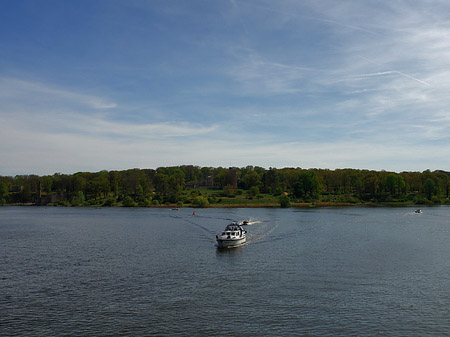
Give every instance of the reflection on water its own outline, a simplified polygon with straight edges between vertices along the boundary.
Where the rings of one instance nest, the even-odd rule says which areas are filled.
[[[449,335],[450,329],[448,322],[450,258],[449,207],[426,208],[422,214],[414,214],[414,209],[404,208],[251,209],[199,209],[193,217],[191,208],[175,211],[167,209],[65,208],[3,207],[0,211],[0,324],[4,336],[42,335],[152,335],[165,336],[182,335],[261,336],[312,335],[316,336],[343,335],[371,336],[376,335]],[[217,249],[215,238],[231,220],[239,221],[244,219],[252,220],[246,245],[230,249]]]

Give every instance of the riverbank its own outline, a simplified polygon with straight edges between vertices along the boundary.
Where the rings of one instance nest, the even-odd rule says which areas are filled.
[[[21,203],[7,204],[0,206],[0,207],[15,206],[38,207],[79,207],[92,208],[105,207],[154,208],[169,208],[171,209],[190,208],[196,209],[201,208],[282,208],[279,203],[248,204],[238,203],[196,205],[190,204],[173,204],[169,203],[156,205],[152,204],[148,205],[139,205],[125,206],[120,202],[110,205],[106,205],[101,203],[95,204],[74,205],[57,203],[55,204],[40,205],[35,203]],[[314,208],[337,207],[355,207],[359,206],[376,207],[418,207],[431,206],[450,205],[449,203],[441,203],[437,204],[435,203],[421,204],[414,203],[376,202],[352,203],[338,202],[340,203],[326,202],[313,202],[305,203],[307,202],[295,203],[295,202],[284,208]]]

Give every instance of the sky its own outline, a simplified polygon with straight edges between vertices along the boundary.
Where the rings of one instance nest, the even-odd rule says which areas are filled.
[[[322,168],[327,169],[349,168],[394,171],[450,170],[450,2],[446,0],[276,0],[76,0],[1,0],[0,5],[0,175],[72,173],[184,165],[223,167],[238,166]]]

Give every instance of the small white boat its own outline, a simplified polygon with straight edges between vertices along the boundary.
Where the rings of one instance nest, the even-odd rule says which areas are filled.
[[[414,213],[419,214],[423,213],[421,209],[416,209],[414,212]]]
[[[227,225],[225,229],[221,235],[216,235],[217,245],[218,248],[230,248],[240,246],[246,242],[246,234],[247,232],[243,229],[241,225],[236,222],[232,222],[231,224]]]

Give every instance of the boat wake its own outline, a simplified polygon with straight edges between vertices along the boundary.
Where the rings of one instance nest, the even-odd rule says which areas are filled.
[[[244,217],[236,221],[236,219],[225,218],[200,215],[192,216],[188,216],[186,217],[177,215],[171,217],[178,218],[200,230],[200,237],[202,237],[202,241],[214,242],[217,245],[215,240],[217,232],[212,228],[206,226],[200,223],[205,221],[210,222],[206,219],[225,220],[235,222],[244,227],[255,225],[255,226],[248,230],[246,243],[245,242],[236,246],[242,246],[256,243],[265,242],[266,238],[270,236],[279,225],[278,221],[274,223],[258,219],[253,219]]]
[[[250,220],[252,219],[248,220],[247,226],[248,225],[253,225],[262,223],[262,221],[258,220]]]
[[[247,239],[248,244],[258,243],[265,242],[266,238],[268,238],[279,225],[278,220],[275,224],[266,222],[258,221],[257,223],[261,226],[257,226],[258,230],[253,230],[249,232],[248,241]]]
[[[215,244],[215,235],[216,233],[212,230],[194,221],[185,218],[184,221],[190,224],[199,229],[200,229],[201,233],[201,237],[206,240],[204,241],[210,242],[214,242]]]

